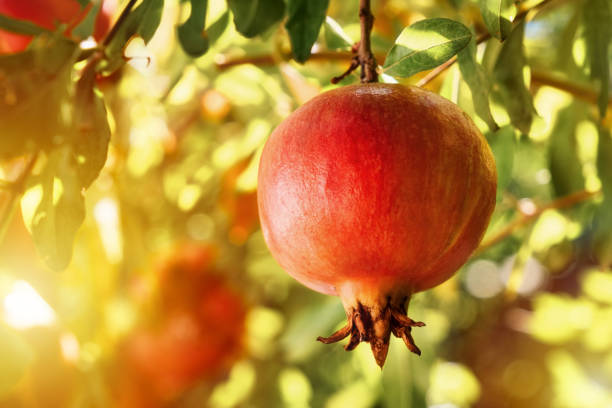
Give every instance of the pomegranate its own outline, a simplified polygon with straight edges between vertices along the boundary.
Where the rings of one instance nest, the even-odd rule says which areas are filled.
[[[53,30],[57,28],[60,23],[68,26],[65,36],[70,36],[72,31],[87,15],[93,5],[92,3],[83,9],[77,0],[0,0],[0,13],[17,19],[30,21],[46,29]],[[31,41],[33,37],[0,30],[0,54],[13,53],[24,51]],[[96,40],[100,40],[108,31],[110,27],[109,10],[102,7],[97,17],[93,35]]]
[[[239,333],[242,329],[242,321],[204,322],[199,314],[183,311],[174,313],[166,317],[159,327],[147,327],[134,332],[122,346],[121,355],[122,369],[130,377],[122,379],[127,387],[144,387],[152,400],[166,403],[176,399],[183,392],[199,380],[215,383],[230,369],[232,364],[239,358],[243,348]],[[240,314],[240,320],[245,318]]]
[[[180,307],[190,309],[201,299],[203,294],[213,291],[217,287],[226,285],[221,277],[214,273],[214,265],[219,251],[216,245],[207,243],[196,243],[188,241],[177,243],[173,248],[158,259],[155,267],[158,278],[159,297],[164,309]]]
[[[317,339],[325,343],[336,342],[350,335],[346,350],[352,350],[362,341],[369,342],[377,362],[382,368],[387,354],[390,334],[401,337],[412,352],[421,354],[411,335],[411,327],[425,325],[406,317],[407,304],[412,294],[433,287],[450,278],[467,259],[480,241],[495,205],[496,171],[492,154],[485,140],[470,118],[450,101],[423,89],[395,84],[370,83],[339,88],[320,95],[299,108],[277,127],[265,145],[260,162],[258,200],[260,219],[265,240],[275,258],[286,271],[304,285],[322,293],[341,296],[349,324],[329,337]]]
[[[243,335],[247,310],[243,294],[234,288],[222,274],[216,271],[215,266],[218,250],[217,245],[186,242],[181,242],[158,262],[157,271],[159,279],[159,301],[152,311],[152,317],[126,336],[119,346],[115,366],[111,376],[111,385],[115,392],[117,401],[116,406],[137,407],[155,407],[167,406],[198,381],[204,381],[212,385],[224,376],[244,352]]]

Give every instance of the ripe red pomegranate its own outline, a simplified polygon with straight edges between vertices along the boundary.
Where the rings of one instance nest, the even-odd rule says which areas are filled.
[[[376,83],[343,87],[325,93],[308,102],[283,121],[271,135],[264,148],[260,163],[258,196],[260,219],[265,239],[274,257],[287,272],[303,284],[322,293],[341,296],[349,324],[328,338],[318,338],[325,343],[338,341],[350,335],[346,350],[352,350],[362,341],[370,342],[377,363],[382,366],[386,358],[390,333],[402,338],[411,351],[420,354],[411,336],[411,327],[424,325],[406,317],[406,307],[411,295],[437,285],[451,277],[477,246],[485,230],[495,205],[496,171],[492,154],[485,140],[469,117],[454,104],[435,94],[419,88]]]
[[[83,9],[77,0],[0,0],[0,13],[17,19],[30,21],[46,29],[53,30],[61,24],[67,25],[66,36],[70,36],[72,31],[86,16],[93,4],[91,4]],[[33,37],[0,30],[0,54],[14,53],[23,51],[31,41]],[[108,10],[102,9],[97,16],[94,32],[94,39],[99,40],[108,32],[110,25],[109,14]]]

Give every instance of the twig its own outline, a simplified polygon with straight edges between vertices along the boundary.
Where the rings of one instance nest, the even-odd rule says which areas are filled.
[[[359,43],[358,54],[357,54],[359,63],[361,67],[361,83],[368,83],[377,82],[378,78],[378,75],[376,71],[377,65],[376,60],[371,49],[371,41],[370,37],[374,21],[374,17],[371,12],[370,5],[370,0],[360,0],[360,4],[359,13],[361,29],[361,39]]]
[[[137,0],[130,0],[122,11],[120,15],[104,39],[102,44],[104,48],[105,47],[110,44],[110,43],[115,36],[126,19],[134,6]]]
[[[533,84],[550,86],[570,93],[579,98],[592,103],[596,103],[598,96],[597,92],[592,88],[574,83],[566,80],[555,77],[547,73],[541,72],[533,69],[531,75],[531,80]],[[216,62],[217,69],[224,70],[240,65],[247,64],[253,64],[259,66],[265,66],[274,65],[278,62],[270,55],[262,55],[258,56],[254,56],[223,60]],[[320,51],[312,54],[309,61],[351,61],[355,57],[351,53],[345,52],[340,52]],[[438,70],[442,71],[448,67],[444,65],[455,62],[451,59],[430,72],[432,74]],[[376,60],[384,60],[384,56],[376,56]],[[416,86],[422,86],[419,81]],[[612,104],[612,96],[609,103]],[[425,80],[425,76],[421,81]]]
[[[598,92],[593,88],[585,85],[577,84],[555,76],[554,75],[537,70],[531,70],[531,81],[532,85],[549,86],[569,93],[578,98],[591,103],[596,104],[598,103]],[[612,97],[610,97],[608,101],[608,106],[612,106]]]
[[[419,87],[423,87],[434,79],[451,66],[457,61],[457,57],[453,55],[453,57],[437,67],[431,71],[425,76],[414,85]],[[487,32],[480,35],[476,40],[476,44],[480,44],[486,41],[491,38],[491,34]]]
[[[597,103],[598,93],[592,88],[587,86],[574,83],[564,79],[559,78],[547,73],[536,70],[532,70],[531,75],[531,80],[532,84],[550,86],[562,90],[588,102]],[[217,70],[225,70],[235,66],[246,64],[253,64],[259,66],[265,66],[274,65],[278,62],[270,55],[262,55],[223,60],[216,63]],[[320,51],[312,54],[309,61],[351,61],[355,58],[351,53],[345,52],[340,52]],[[430,72],[430,75],[439,70],[442,71],[447,68],[446,64],[450,64],[454,63],[453,58]],[[384,56],[376,56],[376,60],[383,60]],[[419,84],[427,78],[426,75],[416,86],[423,86]],[[612,105],[612,96],[608,104]],[[435,73],[436,77],[439,73]]]
[[[359,67],[360,65],[359,56],[355,56],[351,59],[351,63],[348,69],[342,74],[338,76],[332,78],[331,81],[332,84],[336,84],[352,73],[355,69]]]
[[[481,243],[474,253],[473,256],[479,255],[487,249],[499,243],[512,234],[515,230],[534,221],[545,211],[551,209],[560,209],[567,208],[595,197],[601,193],[601,191],[591,192],[593,191],[582,190],[554,200],[538,208],[533,212],[529,214],[523,214],[513,221],[511,222],[494,236]]]
[[[40,153],[37,152],[32,155],[15,181],[11,183],[8,200],[4,207],[3,212],[0,218],[0,244],[3,240],[8,227],[9,222],[11,219],[18,199],[24,191],[25,184],[31,173]]]
[[[232,59],[227,59],[223,56],[220,56],[219,60],[215,64],[217,69],[224,70],[240,65],[247,64],[262,66],[274,65],[279,61],[271,55],[267,54],[265,55],[243,57]],[[354,54],[347,52],[320,51],[311,54],[309,61],[349,61],[354,58]],[[381,56],[377,56],[377,59],[385,58]]]
[[[451,66],[457,61],[457,57],[453,57],[435,68],[422,78],[415,84],[418,87],[423,87],[437,77],[443,72]]]

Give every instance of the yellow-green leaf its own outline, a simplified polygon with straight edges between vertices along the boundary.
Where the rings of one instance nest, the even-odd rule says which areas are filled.
[[[400,34],[385,59],[384,72],[392,76],[407,77],[419,72],[436,67],[449,59],[468,45],[472,35],[469,29],[459,22],[444,18],[434,18],[417,22],[406,28]]]

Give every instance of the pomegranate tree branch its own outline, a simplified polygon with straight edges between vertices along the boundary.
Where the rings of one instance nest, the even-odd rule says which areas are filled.
[[[338,83],[353,72],[354,70],[360,66],[359,56],[355,56],[351,59],[351,63],[348,69],[342,74],[338,76],[332,78],[331,81],[334,85]],[[362,76],[363,74],[363,69],[362,71]]]
[[[523,213],[518,218],[511,222],[504,228],[495,235],[481,243],[472,256],[477,256],[486,250],[502,241],[513,233],[517,229],[534,221],[545,211],[551,209],[561,209],[570,207],[593,198],[601,193],[601,191],[594,191],[580,190],[582,191],[575,192],[563,197],[558,198],[546,204],[541,206],[531,213],[527,214]]]
[[[593,103],[597,103],[598,94],[593,88],[583,85],[577,84],[550,74],[532,69],[531,82],[535,85],[544,85],[559,89],[569,93],[580,99]],[[245,64],[251,64],[259,66],[266,66],[275,65],[277,62],[272,55],[263,54],[265,55],[242,57],[233,59],[229,59],[221,55],[216,63],[216,68],[220,70],[225,70],[237,66]],[[309,61],[351,61],[356,57],[348,52],[319,51],[312,54]],[[438,70],[442,71],[449,67],[445,65],[456,62],[452,59],[430,72],[433,73]],[[384,56],[377,56],[376,60],[384,60]],[[612,106],[612,97],[608,103]],[[440,72],[435,73],[436,77]],[[425,76],[421,81],[425,80]]]
[[[378,81],[378,75],[376,71],[377,65],[376,60],[371,49],[371,41],[370,37],[374,21],[374,17],[371,12],[370,5],[370,0],[360,0],[359,14],[361,29],[361,38],[358,50],[358,60],[361,67],[361,83],[370,83]]]
[[[219,55],[215,64],[216,68],[220,70],[225,70],[239,65],[248,64],[253,64],[259,66],[264,66],[275,65],[278,61],[273,55],[269,54],[241,57],[230,59],[223,55]],[[309,61],[350,61],[355,57],[353,53],[347,52],[325,51],[319,51],[311,54]],[[378,56],[377,59],[384,59],[384,56]]]

